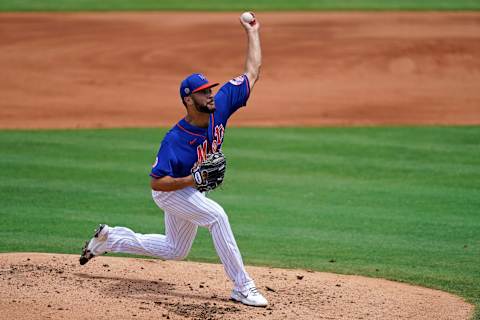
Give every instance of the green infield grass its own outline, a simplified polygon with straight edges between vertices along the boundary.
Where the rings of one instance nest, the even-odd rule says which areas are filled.
[[[160,10],[195,10],[218,11],[233,11],[254,10],[258,11],[295,10],[480,10],[480,0],[372,0],[352,0],[344,1],[322,0],[300,0],[294,1],[280,0],[276,1],[266,0],[246,0],[242,1],[216,0],[201,1],[197,0],[187,0],[181,1],[169,0],[53,0],[5,0],[0,2],[0,11],[137,11]]]
[[[480,307],[480,127],[414,127],[410,128],[274,128],[270,129],[228,128],[223,149],[229,159],[225,186],[209,195],[227,210],[246,264],[309,269],[348,274],[356,274],[398,280],[444,290],[457,294]],[[0,252],[33,251],[77,254],[98,223],[127,226],[141,233],[160,233],[164,231],[163,214],[150,198],[149,171],[165,129],[110,129],[93,130],[0,131]],[[218,262],[208,231],[201,228],[188,259],[199,261]]]

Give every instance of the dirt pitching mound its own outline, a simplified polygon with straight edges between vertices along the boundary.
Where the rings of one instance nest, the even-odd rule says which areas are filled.
[[[454,320],[468,319],[474,308],[454,295],[443,292],[385,280],[307,271],[252,267],[246,267],[271,304],[266,308],[252,308],[228,300],[231,286],[227,280],[221,265],[178,261],[166,261],[102,256],[94,259],[84,266],[79,265],[76,255],[30,253],[0,254],[0,308],[4,319],[233,319],[419,319]]]

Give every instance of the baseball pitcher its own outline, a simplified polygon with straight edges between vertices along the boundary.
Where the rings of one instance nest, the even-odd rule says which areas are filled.
[[[162,141],[150,174],[153,201],[164,211],[165,227],[165,235],[157,234],[139,234],[125,227],[113,227],[103,224],[98,227],[93,236],[84,246],[80,259],[80,264],[84,264],[94,257],[108,252],[125,253],[151,256],[171,260],[182,260],[188,255],[199,226],[208,228],[212,236],[215,248],[228,276],[233,283],[232,299],[251,306],[267,306],[268,302],[257,289],[253,280],[246,271],[226,213],[218,203],[206,197],[205,191],[213,190],[222,183],[228,162],[222,152],[222,146],[227,122],[230,116],[241,107],[245,106],[259,75],[261,63],[261,51],[258,20],[248,21],[241,18],[240,22],[246,32],[248,45],[244,72],[221,86],[214,96],[212,89],[219,84],[209,82],[205,76],[199,73],[190,74],[180,83],[180,97],[187,115],[172,127]]]

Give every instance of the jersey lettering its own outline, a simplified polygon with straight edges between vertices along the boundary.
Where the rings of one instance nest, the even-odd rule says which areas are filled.
[[[223,124],[222,124],[215,126],[214,133],[214,138],[212,142],[212,150],[213,152],[217,152],[218,148],[222,143],[223,142],[224,134],[225,130]]]
[[[206,160],[208,143],[206,139],[202,144],[197,146],[197,160],[199,164],[205,160]]]
[[[215,152],[213,153],[217,152],[218,146],[217,141],[215,140],[213,141],[212,142],[212,152]]]

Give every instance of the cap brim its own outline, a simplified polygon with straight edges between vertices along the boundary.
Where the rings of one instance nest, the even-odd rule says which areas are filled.
[[[199,87],[193,91],[191,92],[193,93],[204,90],[205,89],[211,88],[219,85],[219,83],[207,83]]]

